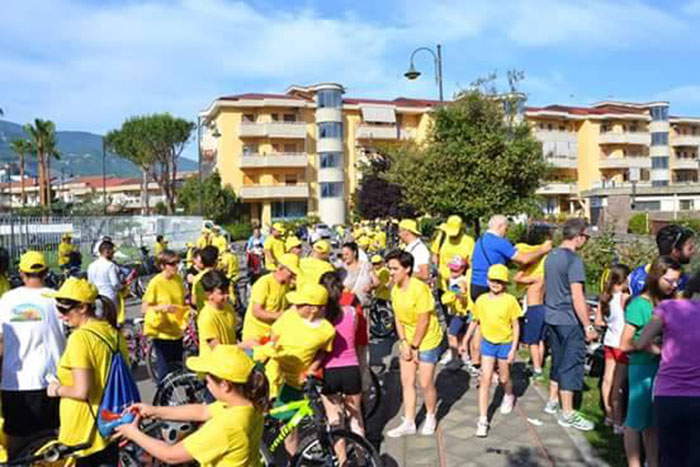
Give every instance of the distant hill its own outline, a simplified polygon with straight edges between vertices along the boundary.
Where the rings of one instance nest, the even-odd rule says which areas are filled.
[[[77,176],[102,174],[102,136],[93,133],[77,131],[57,131],[57,137],[58,147],[61,153],[61,161],[51,160],[51,169],[54,175],[59,175],[63,171],[66,177],[72,175]],[[10,148],[11,141],[17,138],[27,138],[20,125],[12,122],[0,120],[0,165],[10,162],[14,163],[18,162],[18,157]],[[139,177],[141,173],[140,169],[129,161],[115,154],[108,153],[106,160],[106,174],[124,177]],[[181,157],[179,161],[179,170],[190,171],[198,169],[196,161]],[[36,157],[29,157],[26,167],[29,173],[36,173]]]

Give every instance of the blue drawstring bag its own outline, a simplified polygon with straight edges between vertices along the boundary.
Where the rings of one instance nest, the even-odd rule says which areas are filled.
[[[104,390],[97,414],[93,414],[99,432],[104,439],[112,435],[116,427],[134,421],[135,414],[125,410],[132,405],[141,401],[138,389],[131,374],[129,366],[120,351],[119,341],[122,333],[118,332],[116,349],[112,348],[104,338],[95,332],[85,329],[85,330],[96,336],[106,344],[112,355],[108,374]]]

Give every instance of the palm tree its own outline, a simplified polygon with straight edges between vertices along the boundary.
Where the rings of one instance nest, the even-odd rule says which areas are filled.
[[[51,207],[49,158],[53,157],[60,160],[60,153],[57,148],[55,124],[49,120],[35,119],[34,124],[26,124],[23,128],[25,132],[29,137],[33,147],[36,151],[39,176],[40,196],[40,200],[42,207],[46,207],[50,210]]]
[[[25,154],[29,154],[32,150],[32,145],[30,141],[26,139],[17,138],[11,142],[11,149],[19,155],[20,176],[21,198],[22,207],[24,207],[26,203],[25,186],[25,174],[24,170],[25,164]]]

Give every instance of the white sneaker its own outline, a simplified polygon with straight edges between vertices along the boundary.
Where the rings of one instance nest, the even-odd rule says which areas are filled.
[[[512,412],[515,400],[515,396],[511,394],[511,395],[506,394],[503,398],[500,408],[500,413],[504,415],[510,414]]]
[[[489,426],[489,422],[480,418],[477,424],[476,435],[478,437],[487,437]]]
[[[471,359],[469,355],[468,354],[464,354],[462,357],[463,364],[469,369],[470,367],[471,369]]]
[[[544,408],[544,412],[549,414],[552,415],[556,415],[559,410],[559,402],[556,400],[549,400],[546,404]]]
[[[388,431],[387,436],[391,438],[398,438],[407,435],[412,435],[416,433],[416,426],[414,421],[410,421],[403,417],[402,418],[402,423],[395,428]]]
[[[436,429],[437,424],[436,415],[426,414],[425,420],[421,429],[421,435],[425,436],[429,436],[433,435]]]
[[[446,365],[452,361],[453,359],[452,350],[448,349],[443,356],[439,363],[439,364],[444,365]]]

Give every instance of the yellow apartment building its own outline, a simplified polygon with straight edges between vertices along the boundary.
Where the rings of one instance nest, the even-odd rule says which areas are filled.
[[[347,223],[352,196],[358,184],[357,163],[379,142],[399,142],[406,139],[422,140],[427,133],[430,112],[439,101],[401,98],[386,100],[347,98],[343,86],[334,82],[308,86],[291,86],[282,94],[244,94],[219,97],[199,115],[202,123],[201,148],[204,160],[218,169],[224,184],[232,187],[241,200],[249,207],[250,217],[268,226],[273,220],[317,214],[327,225]]]

